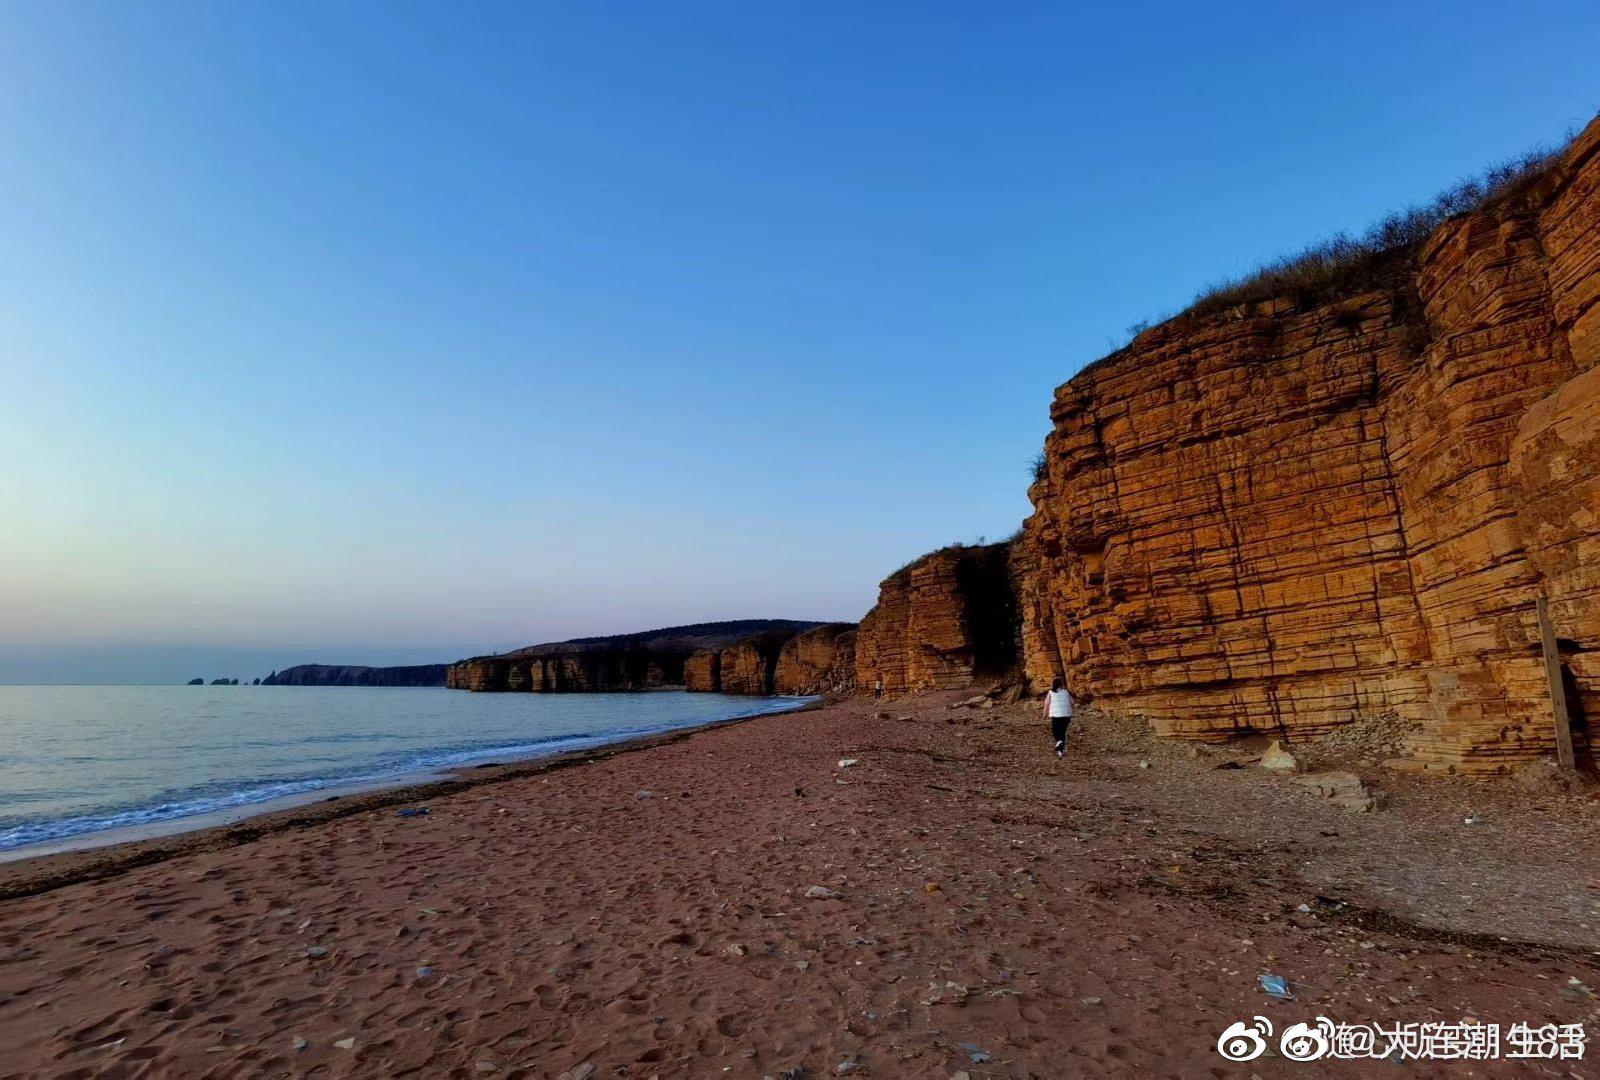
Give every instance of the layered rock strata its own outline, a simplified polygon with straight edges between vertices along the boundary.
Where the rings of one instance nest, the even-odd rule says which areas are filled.
[[[685,689],[692,692],[721,692],[721,651],[713,649],[704,649],[694,653],[685,661]]]
[[[750,695],[810,695],[846,690],[854,683],[854,623],[822,624],[806,631],[770,630],[743,638],[722,649],[702,649],[689,657],[685,666],[685,685],[688,690]]]
[[[965,686],[977,677],[1002,675],[1017,663],[1017,598],[1012,579],[1010,543],[980,546],[954,546],[925,555],[880,583],[878,603],[860,622],[854,645],[857,691],[873,691],[881,680],[885,692],[900,693]]]
[[[847,692],[855,686],[855,657],[856,625],[849,623],[830,623],[796,635],[781,646],[774,676],[775,692],[790,695],[806,695]]]
[[[668,628],[612,637],[582,639],[532,646],[508,653],[472,658],[450,665],[446,678],[448,687],[479,692],[616,692],[685,685],[690,658],[705,649],[719,650],[756,634],[778,633],[785,638],[819,624],[792,620],[743,620]]]
[[[753,695],[769,695],[775,693],[775,676],[779,655],[783,645],[793,636],[792,632],[773,631],[748,637],[722,650],[720,657],[721,692],[730,694]]]
[[[1313,736],[1356,718],[1393,712],[1420,725],[1410,750],[1422,766],[1486,773],[1552,750],[1555,734],[1534,613],[1535,597],[1546,594],[1580,709],[1600,713],[1600,235],[1600,120],[1525,190],[1443,223],[1420,249],[1403,281],[1329,302],[1260,301],[1169,320],[1065,383],[1056,391],[1042,477],[1029,490],[1034,507],[1013,559],[1018,569],[1025,672],[1035,689],[1062,672],[1073,690],[1109,714],[1144,714],[1164,733],[1210,740],[1249,730]],[[890,678],[908,662],[900,653],[878,662]]]

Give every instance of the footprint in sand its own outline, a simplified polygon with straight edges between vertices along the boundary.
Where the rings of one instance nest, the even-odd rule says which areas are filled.
[[[718,1017],[715,1023],[717,1031],[724,1036],[730,1038],[737,1038],[745,1034],[751,1028],[751,1019],[750,1014],[743,1012],[735,1012]]]

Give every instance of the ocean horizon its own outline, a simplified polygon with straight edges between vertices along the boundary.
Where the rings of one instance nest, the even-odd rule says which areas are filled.
[[[748,716],[793,710],[810,699],[791,697],[755,698],[667,689],[632,693],[578,694],[476,694],[435,688],[255,686],[77,685],[0,685],[0,854],[140,827],[171,823],[303,796],[485,762],[529,759]]]

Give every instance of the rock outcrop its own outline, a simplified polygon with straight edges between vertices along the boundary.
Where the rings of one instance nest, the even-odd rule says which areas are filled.
[[[775,633],[787,637],[820,624],[813,622],[790,620],[741,620],[658,629],[625,635],[581,639],[531,646],[503,654],[470,658],[449,666],[445,684],[452,688],[480,692],[617,692],[686,685],[690,659],[703,650],[719,651],[753,635]]]
[[[716,649],[702,649],[690,655],[685,662],[685,689],[691,692],[721,692],[721,651]]]
[[[1010,543],[977,546],[953,546],[925,555],[880,583],[878,603],[860,622],[855,642],[856,686],[861,691],[873,690],[881,678],[885,692],[896,693],[961,687],[982,676],[1000,676],[1017,664],[1017,598],[1012,579]]]
[[[1109,714],[1144,714],[1161,733],[1210,740],[1249,730],[1313,736],[1359,717],[1395,712],[1419,726],[1409,750],[1421,766],[1487,773],[1550,752],[1555,738],[1533,604],[1544,593],[1584,712],[1600,713],[1600,122],[1593,123],[1550,168],[1519,190],[1443,222],[1390,283],[1311,304],[1283,297],[1188,313],[1149,330],[1057,389],[1043,467],[1016,556],[1026,676],[1036,689],[1063,672],[1072,690]],[[899,645],[879,663],[890,681],[909,662]],[[908,619],[908,600],[884,595],[898,610],[882,618]],[[880,656],[864,623],[858,654]]]
[[[748,636],[719,649],[703,649],[686,658],[684,683],[687,690],[750,695],[808,695],[847,690],[854,680],[854,623],[819,624],[800,632],[788,628],[770,630]]]
[[[751,695],[770,695],[776,692],[775,678],[779,655],[783,647],[794,635],[793,631],[775,630],[745,637],[722,650],[720,658],[721,693]]]
[[[448,664],[438,664],[384,667],[308,664],[276,671],[257,681],[262,685],[414,687],[440,687],[445,685]]]
[[[774,685],[777,693],[789,695],[806,695],[847,692],[855,686],[855,659],[856,625],[849,623],[831,623],[797,634],[782,645],[774,675]]]

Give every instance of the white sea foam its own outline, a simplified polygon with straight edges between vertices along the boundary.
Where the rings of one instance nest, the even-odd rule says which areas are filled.
[[[805,699],[750,699],[697,694],[573,695],[475,695],[443,691],[380,689],[363,698],[363,688],[235,688],[236,698],[210,695],[200,710],[188,687],[0,687],[0,704],[14,706],[22,721],[0,736],[0,851],[61,842],[98,833],[197,817],[330,789],[393,781],[399,777],[492,760],[518,760],[589,748],[688,726],[792,709]],[[127,698],[124,724],[116,724],[117,704],[103,698]],[[556,728],[541,738],[513,738],[540,728]],[[274,775],[246,775],[253,761]],[[70,738],[76,713],[81,721],[80,739]],[[106,743],[107,730],[122,736]]]

